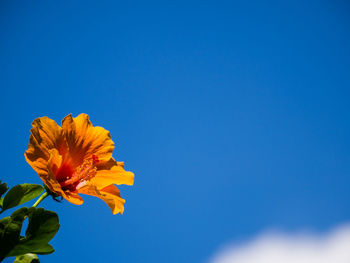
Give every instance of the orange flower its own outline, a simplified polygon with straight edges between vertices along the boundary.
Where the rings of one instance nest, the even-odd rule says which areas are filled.
[[[70,202],[79,205],[83,203],[83,199],[79,195],[80,193],[98,197],[105,201],[114,214],[123,213],[125,200],[120,197],[120,192],[114,184],[121,184],[132,185],[134,180],[133,173],[125,171],[123,162],[117,162],[112,156],[114,145],[109,132],[101,127],[93,127],[87,114],[81,114],[74,119],[71,114],[63,118],[61,127],[53,120],[47,117],[38,118],[33,121],[32,126],[28,149],[25,153],[26,160],[38,174],[42,180],[52,192],[64,198]]]

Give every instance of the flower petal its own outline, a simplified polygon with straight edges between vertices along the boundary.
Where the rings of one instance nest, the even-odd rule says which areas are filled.
[[[108,131],[101,127],[94,127],[89,120],[89,116],[86,114],[81,114],[75,118],[73,118],[71,113],[62,120],[62,127],[68,146],[70,154],[75,164],[76,165],[80,165],[84,159],[91,159],[92,155],[96,155],[100,160],[108,160],[112,157],[112,153],[114,148],[114,144]]]
[[[129,185],[133,185],[134,181],[134,175],[132,172],[126,171],[124,169],[124,163],[122,162],[116,162],[112,157],[110,160],[102,165],[98,165],[98,170],[94,178],[91,179],[90,183],[94,185],[99,189],[101,189],[110,185],[115,184],[119,185],[122,184]]]
[[[43,181],[45,185],[46,184],[50,190],[56,194],[61,196],[70,202],[77,205],[81,205],[83,203],[83,199],[77,194],[79,193],[70,192],[69,190],[65,191],[64,192],[61,186],[55,177],[56,171],[61,167],[63,160],[62,156],[59,153],[56,149],[49,150],[50,154],[50,158],[47,164],[47,168],[48,172],[47,176],[40,177]]]
[[[56,122],[47,117],[40,117],[42,118],[35,119],[32,124],[31,134],[29,140],[28,150],[24,152],[26,160],[31,166],[40,176],[44,176],[48,174],[47,167],[47,161],[49,160],[50,156],[49,150],[55,148],[59,150],[63,154],[66,148],[65,145],[64,136],[63,138],[61,127],[58,126]]]
[[[90,184],[89,184],[79,189],[79,193],[95,196],[103,200],[109,206],[112,211],[113,214],[116,214],[120,212],[122,214],[124,210],[124,206],[125,200],[120,197],[120,192],[116,186],[112,185],[106,187],[100,190],[99,190],[94,186]]]
[[[62,163],[62,157],[55,148],[51,150],[49,150],[50,156],[50,157],[47,163],[47,167],[48,173],[46,176],[41,177],[41,178],[46,186],[47,185],[50,190],[55,193],[62,196],[64,193],[61,186],[55,177],[55,174],[57,170],[58,170]]]
[[[62,195],[65,199],[71,203],[76,204],[74,205],[79,205],[83,204],[84,200],[77,194],[79,193],[76,193],[67,191],[63,194],[65,195]]]

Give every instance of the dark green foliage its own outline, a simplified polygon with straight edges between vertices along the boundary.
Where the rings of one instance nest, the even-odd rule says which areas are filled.
[[[55,235],[59,228],[59,222],[57,214],[51,211],[45,210],[42,208],[22,208],[16,211],[9,217],[3,218],[0,222],[0,262],[4,257],[24,255],[28,253],[47,254],[54,252],[54,249],[48,243]],[[23,222],[26,217],[29,219],[28,226],[24,237],[20,235]]]
[[[6,183],[2,183],[1,179],[0,182],[0,197],[2,197],[2,196],[8,189],[7,184]]]
[[[0,207],[2,208],[3,199],[5,198],[1,198],[4,193],[8,190],[7,184],[6,183],[2,183],[1,179],[0,182]]]
[[[21,228],[26,215],[28,209],[26,208],[21,208],[13,213],[10,217],[6,217],[0,220],[0,261],[19,243]]]
[[[3,199],[2,208],[4,210],[20,205],[33,199],[37,197],[42,193],[44,189],[41,185],[33,184],[19,184],[21,185],[17,185],[10,189]]]

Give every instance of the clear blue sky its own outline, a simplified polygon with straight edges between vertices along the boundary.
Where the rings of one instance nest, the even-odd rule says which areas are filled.
[[[350,105],[350,5],[345,1],[191,1],[50,1],[0,1],[0,44],[1,130],[1,177],[11,185],[22,183],[42,183],[24,159],[32,120],[40,116],[48,116],[59,122],[67,114],[88,113],[94,125],[103,126],[110,131],[116,144],[114,157],[126,163],[126,168],[135,173],[135,186],[121,188],[126,204],[124,215],[113,216],[106,204],[96,198],[85,197],[85,204],[81,206],[45,200],[43,206],[59,213],[62,228],[52,242],[57,253],[41,257],[42,262],[85,262],[152,263],[205,262],[222,245],[228,242],[245,240],[267,228],[279,228],[289,231],[307,229],[322,232],[337,224],[350,221],[350,125],[349,121]]]

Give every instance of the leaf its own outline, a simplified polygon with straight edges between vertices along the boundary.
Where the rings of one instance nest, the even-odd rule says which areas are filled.
[[[0,220],[0,262],[18,243],[20,238],[20,234],[23,222],[27,213],[28,209],[29,208],[23,208],[16,210],[11,216],[7,217],[6,217]]]
[[[3,202],[3,208],[4,210],[20,205],[33,199],[40,195],[43,191],[44,189],[41,185],[33,184],[21,184],[15,186],[9,190],[9,191],[5,196]]]
[[[5,198],[1,198],[4,193],[8,190],[7,184],[6,183],[2,183],[1,179],[0,181],[0,206],[2,209],[3,199]]]
[[[21,256],[29,253],[42,254],[49,254],[54,252],[53,247],[47,243],[56,235],[59,228],[59,222],[57,214],[51,211],[45,210],[42,208],[36,208],[32,207],[28,209],[24,207],[15,211],[10,217],[3,218],[0,222],[0,261],[6,257],[15,256]],[[25,238],[20,236],[22,225],[27,216],[29,220]]]
[[[44,255],[53,253],[55,251],[53,247],[49,244],[47,244],[43,246],[38,249],[33,251],[34,252],[41,255]]]
[[[22,238],[19,242],[6,256],[16,256],[28,253],[45,254],[49,254],[54,252],[54,249],[48,243],[55,235],[59,228],[59,222],[58,217],[56,213],[51,211],[45,210],[42,208],[35,208],[31,207],[33,208],[29,208],[27,213],[29,220],[28,227],[26,231],[26,236]]]
[[[30,253],[27,254],[18,256],[17,256],[14,262],[15,263],[40,263],[39,259],[38,259],[37,255]]]
[[[8,189],[7,184],[6,183],[2,183],[1,179],[0,182],[0,197],[2,197],[2,196]]]

